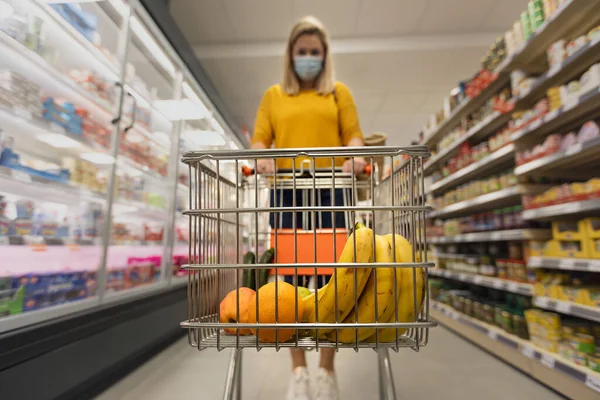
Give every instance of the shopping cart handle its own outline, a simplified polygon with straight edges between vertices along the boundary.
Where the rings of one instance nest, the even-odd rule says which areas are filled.
[[[247,166],[242,166],[241,171],[244,176],[247,177],[255,174],[255,170]],[[294,173],[294,170],[290,169],[281,169],[277,170],[277,174],[290,174]],[[372,172],[370,165],[366,165],[363,172],[367,175],[370,176]],[[331,170],[327,168],[322,169],[316,169],[315,172],[330,172]],[[341,169],[336,168],[335,172],[340,172]],[[298,173],[297,169],[295,172]]]

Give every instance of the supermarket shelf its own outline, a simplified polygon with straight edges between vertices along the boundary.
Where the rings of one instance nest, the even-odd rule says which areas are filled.
[[[0,166],[0,191],[20,196],[64,204],[70,204],[74,205],[78,204],[83,200],[98,203],[102,203],[107,200],[104,195],[66,183],[53,182],[36,177],[23,172],[13,170],[6,167]]]
[[[471,233],[454,236],[449,236],[429,238],[426,240],[430,243],[435,244],[469,243],[470,242],[493,242],[502,241],[525,240],[546,240],[552,238],[551,230],[541,229],[514,229],[516,230],[495,231],[487,232]]]
[[[489,210],[503,206],[514,205],[520,201],[522,195],[536,193],[544,190],[548,185],[519,185],[494,192],[485,194],[472,199],[459,202],[445,207],[437,211],[433,211],[426,216],[429,218],[445,218],[462,215],[465,215],[484,210]]]
[[[583,271],[600,272],[600,259],[589,259],[567,258],[543,257],[530,257],[528,261],[528,268],[542,268],[555,269],[568,270]]]
[[[567,301],[563,301],[547,297],[533,297],[533,304],[537,307],[552,311],[598,322],[600,322],[600,307],[595,307],[587,306]]]
[[[61,134],[78,143],[81,147],[78,149],[70,149],[69,152],[76,154],[86,151],[108,153],[108,149],[96,143],[86,140],[84,137],[69,133],[61,127],[51,122],[41,118],[33,117],[24,113],[19,114],[19,110],[10,110],[5,107],[0,106],[0,120],[4,129],[10,134],[28,135],[31,140],[37,140],[37,136],[41,133],[56,133]],[[119,155],[117,162],[121,165],[133,170],[142,172],[143,174],[165,184],[166,178],[146,166],[138,163],[123,155]],[[66,151],[69,149],[62,149]]]
[[[594,199],[590,200],[587,200],[554,205],[535,209],[524,210],[522,214],[522,218],[528,220],[540,220],[553,219],[559,217],[569,218],[576,215],[597,214],[600,210],[600,199]]]
[[[425,138],[424,144],[430,146],[438,142],[443,135],[453,129],[463,116],[478,108],[492,95],[509,82],[509,72],[513,69],[531,65],[545,57],[546,49],[554,42],[559,39],[587,32],[594,26],[592,18],[584,18],[589,15],[594,15],[594,11],[600,4],[600,0],[569,0],[546,21],[526,43],[512,55],[506,58],[496,70],[498,78],[493,82],[476,97],[465,101],[453,111],[447,119],[441,123],[436,130]],[[586,24],[581,21],[588,21]]]
[[[568,104],[564,104],[561,108],[551,111],[541,118],[531,123],[525,127],[513,133],[511,136],[513,142],[524,140],[534,140],[545,134],[553,133],[564,126],[571,123],[577,123],[583,120],[594,118],[600,111],[600,88],[595,88],[586,93],[581,95],[578,100]]]
[[[457,126],[457,125],[464,116],[476,110],[482,105],[493,95],[503,87],[508,84],[510,80],[510,75],[502,73],[498,75],[497,79],[492,82],[476,97],[465,100],[451,112],[448,118],[439,125],[436,130],[425,138],[423,144],[431,146],[437,143],[445,133],[450,131]]]
[[[433,276],[442,277],[463,282],[480,286],[483,286],[505,291],[523,295],[531,296],[533,292],[533,285],[525,283],[515,282],[504,279],[489,277],[473,274],[456,272],[442,269],[428,269],[429,275]]]
[[[105,76],[117,82],[119,75],[119,66],[105,55],[106,54],[98,48],[90,41],[84,37],[80,32],[67,21],[55,10],[48,4],[44,4],[39,2],[35,2],[39,8],[43,10],[58,27],[70,38],[71,42],[76,44],[80,48],[87,52],[90,60],[94,62],[94,69],[98,70],[98,72],[102,71]]]
[[[546,49],[557,40],[565,38],[571,38],[587,32],[596,25],[598,19],[588,17],[591,15],[597,15],[598,7],[600,7],[600,1],[596,0],[571,0],[566,2],[546,21],[538,29],[526,43],[511,56],[505,60],[498,69],[504,71],[519,68],[535,66],[544,66],[544,59],[546,56]],[[532,72],[541,72],[538,68]]]
[[[514,154],[515,148],[514,144],[509,144],[494,152],[488,156],[465,167],[460,170],[429,186],[429,193],[436,193],[456,186],[484,175],[492,170],[500,169],[499,167],[514,163]]]
[[[496,111],[473,127],[464,135],[457,140],[450,146],[429,159],[424,165],[424,171],[426,174],[431,172],[440,167],[447,160],[453,156],[462,144],[470,140],[477,140],[485,137],[499,128],[510,120],[510,113],[502,114]]]
[[[574,169],[584,169],[587,167],[594,167],[600,164],[600,136],[584,143],[574,145],[570,148],[524,164],[515,168],[515,174],[519,176],[527,174],[534,174],[538,175],[547,173],[567,167],[571,174]],[[588,168],[588,173],[594,174],[595,173]]]
[[[513,366],[524,372],[548,386],[570,398],[581,400],[588,400],[597,399],[600,391],[600,374],[595,372],[588,368],[577,365],[555,354],[542,349],[534,345],[530,342],[508,333],[494,326],[485,323],[458,312],[447,306],[435,301],[431,301],[431,315],[437,321]]]
[[[43,81],[47,83],[47,87],[43,87],[47,93],[49,91],[53,94],[58,94],[70,100],[78,106],[83,107],[98,117],[108,121],[112,119],[114,106],[92,94],[81,87],[61,71],[49,63],[39,55],[35,53],[5,33],[0,31],[0,43],[4,56],[20,66],[19,70],[27,71],[31,79],[35,76],[39,79],[43,76]]]
[[[566,83],[584,72],[592,65],[600,60],[600,40],[595,40],[597,41],[588,43],[574,54],[566,59],[561,63],[551,68],[539,77],[537,81],[530,90],[523,94],[517,99],[516,106],[517,109],[522,109],[526,107],[530,107],[533,103],[543,97],[547,89],[553,86]]]

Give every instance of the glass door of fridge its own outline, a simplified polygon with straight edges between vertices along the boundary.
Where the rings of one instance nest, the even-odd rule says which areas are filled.
[[[178,154],[171,149],[178,133],[172,117],[163,105],[177,99],[181,84],[175,60],[167,54],[160,42],[136,11],[133,5],[129,21],[128,39],[124,70],[123,101],[120,122],[110,237],[110,242],[106,258],[106,297],[115,296],[115,292],[134,290],[144,291],[150,286],[163,286],[168,284],[165,273],[166,266],[172,263],[164,258],[164,248],[172,244],[166,241],[168,225],[174,214],[172,187],[177,179],[169,174],[169,164],[176,161]]]

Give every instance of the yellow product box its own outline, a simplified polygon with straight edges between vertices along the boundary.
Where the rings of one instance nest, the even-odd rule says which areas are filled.
[[[587,239],[588,250],[589,254],[589,258],[596,259],[600,259],[600,238],[594,238],[590,239]]]
[[[585,228],[586,236],[589,239],[596,239],[600,238],[600,218],[587,218],[583,220],[583,224]]]
[[[535,336],[531,338],[532,343],[537,346],[543,349],[553,353],[558,353],[558,346],[559,342],[557,341],[552,341],[537,337],[535,337]]]
[[[560,248],[559,243],[557,240],[550,240],[546,242],[545,243],[542,255],[546,257],[559,257]]]
[[[590,244],[588,240],[561,240],[559,241],[551,241],[556,243],[558,247],[556,254],[553,250],[552,253],[556,255],[548,255],[552,257],[577,258],[590,258],[590,250],[589,248]]]
[[[534,284],[534,295],[538,297],[553,297],[549,294],[551,294],[551,290],[552,286],[546,285],[543,284],[538,282]]]
[[[566,220],[562,221],[552,221],[552,233],[553,239],[561,241],[582,240],[585,238],[586,230],[586,226],[583,220],[577,221]]]
[[[560,315],[552,312],[543,312],[538,319],[539,323],[546,328],[550,330],[555,330],[560,336],[560,330],[561,324],[560,319]]]
[[[580,304],[588,306],[596,307],[600,307],[600,287],[585,287],[579,289],[577,295],[576,299],[574,301]]]
[[[554,297],[560,300],[574,302],[576,302],[579,295],[580,288],[571,286],[556,286],[556,291],[558,296]]]
[[[530,241],[528,245],[529,251],[529,257],[540,257],[544,255],[544,249],[546,245],[547,241]]]

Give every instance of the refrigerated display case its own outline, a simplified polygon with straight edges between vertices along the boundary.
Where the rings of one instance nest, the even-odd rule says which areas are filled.
[[[3,12],[0,16],[0,278],[0,333],[96,306],[118,302],[184,285],[187,279],[177,266],[187,261],[187,224],[180,215],[181,205],[188,198],[187,173],[179,161],[182,150],[216,147],[236,148],[242,146],[179,56],[138,1],[102,0],[93,2],[30,0],[1,0]]]

